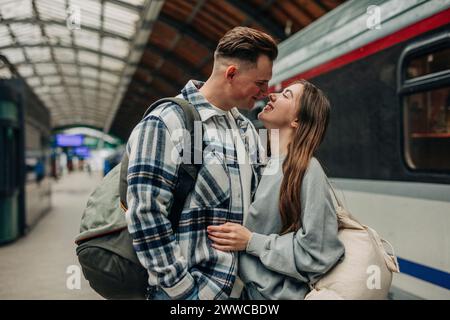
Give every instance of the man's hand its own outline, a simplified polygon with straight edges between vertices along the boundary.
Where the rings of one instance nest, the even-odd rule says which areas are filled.
[[[247,245],[251,238],[252,234],[248,229],[243,226],[239,224],[227,222],[227,223],[217,226],[207,226],[208,237],[213,241],[212,247],[219,250],[226,251],[239,251],[246,250]]]

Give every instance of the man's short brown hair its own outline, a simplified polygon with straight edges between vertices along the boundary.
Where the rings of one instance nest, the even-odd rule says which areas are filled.
[[[233,58],[253,63],[256,63],[259,56],[262,55],[266,55],[271,61],[275,60],[278,54],[277,44],[271,36],[261,31],[246,27],[235,27],[226,33],[220,40],[215,51],[215,58]]]

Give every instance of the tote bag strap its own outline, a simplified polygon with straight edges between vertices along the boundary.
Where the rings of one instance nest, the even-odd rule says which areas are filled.
[[[345,224],[350,225],[354,225],[355,223],[359,225],[357,228],[363,228],[366,226],[363,224],[350,213],[345,207],[341,201],[338,197],[335,190],[332,185],[329,179],[325,176],[328,184],[338,206],[336,209],[336,212],[338,216],[338,219],[343,220],[341,221]]]
[[[326,178],[327,182],[338,206],[336,209],[338,215],[338,219],[342,222],[348,226],[355,223],[359,224],[362,228],[366,230],[370,238],[375,250],[381,254],[387,265],[389,270],[393,272],[399,272],[399,265],[395,253],[393,246],[386,240],[374,234],[371,228],[361,223],[347,211],[338,197],[331,183],[327,177]],[[389,254],[386,250],[383,245],[387,244],[391,251]],[[379,248],[377,244],[378,243],[377,238],[381,241],[382,248]],[[343,217],[339,216],[343,213]],[[379,250],[383,249],[384,252]],[[353,221],[353,223],[347,220]],[[382,254],[386,252],[386,255]]]
[[[328,178],[327,176],[326,179],[326,180],[330,188],[330,190],[331,190],[336,202],[339,207],[344,208],[344,207],[341,202],[339,198],[338,198],[334,189],[331,183]]]

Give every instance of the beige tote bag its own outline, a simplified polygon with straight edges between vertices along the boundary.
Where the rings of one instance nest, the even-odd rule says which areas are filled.
[[[377,232],[371,228],[358,222],[343,206],[336,195],[330,183],[328,183],[336,201],[336,211],[338,222],[338,236],[345,248],[345,255],[342,261],[340,262],[317,282],[311,286],[311,291],[305,298],[305,300],[370,300],[374,299],[377,300],[386,299],[391,285],[393,272],[399,272],[398,262],[392,246],[388,241],[381,239]],[[384,243],[390,247],[392,255],[385,250]]]

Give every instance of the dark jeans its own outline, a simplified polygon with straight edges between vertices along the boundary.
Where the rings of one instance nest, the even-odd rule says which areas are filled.
[[[148,291],[147,296],[147,300],[172,300],[172,298],[160,287],[150,287]],[[185,300],[199,300],[198,293],[198,288],[196,287],[194,291],[191,295],[184,299]]]

